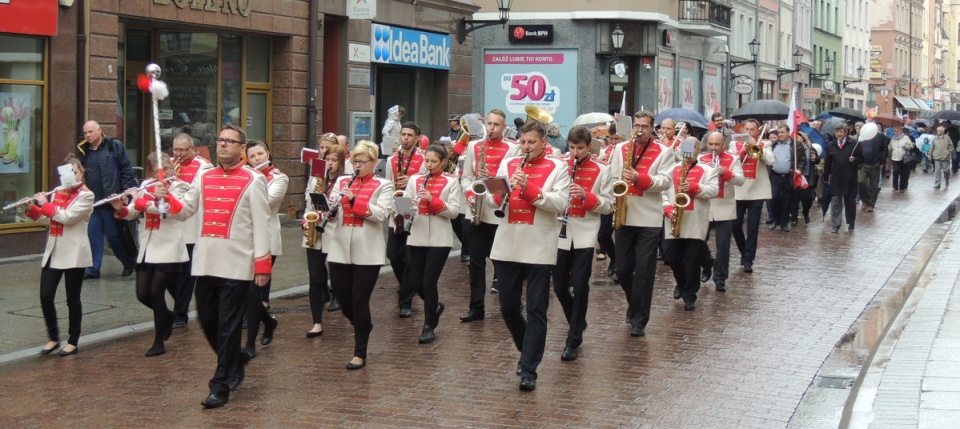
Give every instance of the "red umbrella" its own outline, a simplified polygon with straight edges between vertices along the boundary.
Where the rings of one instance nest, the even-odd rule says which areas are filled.
[[[875,122],[886,127],[901,127],[905,125],[903,119],[891,114],[885,113],[883,114],[874,115],[873,119]]]

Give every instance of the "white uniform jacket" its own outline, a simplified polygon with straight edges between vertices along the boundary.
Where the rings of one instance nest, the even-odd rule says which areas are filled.
[[[94,195],[84,184],[71,189],[55,192],[53,201],[45,203],[42,207],[34,206],[26,212],[27,216],[49,226],[48,237],[41,263],[41,267],[46,267],[49,261],[50,268],[57,269],[85,268],[92,266],[92,254],[87,230],[91,214],[93,210]]]
[[[411,233],[407,240],[407,245],[425,247],[453,247],[453,235],[450,220],[457,218],[462,198],[462,192],[460,184],[455,176],[441,173],[436,175],[420,174],[411,177],[403,195],[408,198],[416,198],[418,191],[423,188],[425,178],[429,176],[426,187],[433,197],[430,204],[423,200],[419,201],[417,215],[407,222],[412,222]]]
[[[160,214],[155,198],[151,195],[155,187],[151,186],[146,188],[144,193],[114,213],[114,217],[122,219],[131,220],[145,212],[145,221],[140,223],[138,263],[180,263],[189,260],[182,226],[184,222],[193,219],[197,209],[199,193],[196,188],[181,180],[175,180],[168,188],[167,201],[169,205],[168,216],[164,219]]]
[[[573,182],[584,188],[587,196],[583,199],[571,200],[567,215],[568,222],[566,230],[567,238],[560,238],[558,244],[560,250],[581,249],[594,247],[601,224],[600,215],[611,213],[613,207],[612,184],[609,167],[593,157],[589,157],[577,168],[577,172]],[[571,174],[573,170],[573,158],[565,161]]]
[[[320,236],[312,248],[316,250],[323,250],[325,254],[329,245],[328,243],[332,235],[332,231],[336,226],[336,222],[328,222],[324,228],[324,233],[318,233]],[[306,202],[304,214],[317,212],[314,207],[310,194],[316,190],[317,178],[312,176],[308,178],[305,194],[305,202]],[[330,183],[326,184],[325,194],[327,195],[328,203],[332,204],[329,198],[332,190],[332,186],[338,179],[333,178]],[[319,212],[320,216],[317,222],[318,225],[321,224],[329,212]],[[302,239],[301,247],[305,248],[309,248],[306,244],[306,235]],[[304,226],[307,222],[302,220]]]
[[[506,158],[520,154],[520,149],[517,143],[504,139],[494,141],[490,140],[478,140],[470,141],[462,156],[464,160],[463,174],[460,180],[466,200],[474,197],[472,186],[477,176],[478,161],[482,152],[485,158],[485,165],[490,177],[497,176],[502,163]],[[495,208],[486,206],[482,209],[481,222],[497,225],[502,222],[493,213]],[[466,219],[473,219],[472,212],[468,207],[466,214]],[[491,203],[492,199],[488,194],[487,205]],[[478,199],[478,203],[484,203]]]
[[[644,144],[636,143],[633,154],[635,169],[640,175],[637,183],[628,184],[627,199],[627,212],[625,225],[641,227],[663,227],[663,221],[660,193],[670,188],[672,183],[672,171],[675,164],[675,156],[674,151],[667,147],[651,140],[644,152]],[[617,145],[611,156],[610,171],[614,181],[619,181],[622,176],[627,150],[633,141],[627,141]],[[630,160],[625,162],[629,166]]]
[[[770,146],[769,141],[764,140],[760,142],[763,146],[762,154],[759,159],[752,159],[746,156],[741,160],[742,170],[746,181],[742,185],[735,187],[735,198],[737,201],[746,200],[766,200],[772,198],[771,185],[769,175],[769,168],[774,162],[775,158]],[[730,144],[728,151],[735,156],[738,156],[745,143],[733,141]]]
[[[671,232],[672,222],[669,218],[675,210],[674,201],[680,179],[681,164],[677,163],[674,169],[674,185],[662,194],[662,201],[663,213],[667,218],[664,234],[666,239],[675,239],[679,238],[705,240],[709,225],[709,218],[711,199],[716,198],[719,189],[716,171],[708,165],[697,163],[690,168],[687,174],[686,179],[690,186],[688,194],[691,198],[689,204],[685,209],[681,225],[681,232],[679,237],[674,237]]]
[[[721,153],[719,165],[725,169],[723,176],[718,175],[718,180],[720,184],[717,197],[711,201],[709,221],[723,221],[736,219],[736,204],[734,187],[740,186],[744,183],[745,179],[743,174],[742,165],[738,157],[728,153]],[[713,166],[715,162],[713,153],[707,153],[699,156],[699,162],[709,166]]]
[[[181,162],[178,171],[178,179],[187,183],[194,187],[198,187],[197,182],[197,178],[202,171],[213,168],[212,164],[201,156],[195,156],[192,160]],[[197,215],[185,220],[181,223],[185,244],[195,244],[199,236],[200,226],[202,216]]]
[[[490,257],[493,260],[531,264],[541,264],[552,265],[556,263],[560,224],[557,217],[567,209],[569,202],[570,175],[565,163],[555,158],[542,156],[536,159],[529,160],[523,170],[529,179],[525,190],[515,189],[511,193],[506,215],[497,230],[494,240]],[[501,163],[497,176],[510,177],[519,166],[523,157],[511,157]],[[495,202],[498,207],[501,200],[500,196],[496,196]]]
[[[398,165],[400,161],[399,154],[388,156],[385,171],[385,179],[392,182],[394,185],[395,192],[404,190],[396,186],[396,178],[401,174],[408,177],[408,182],[410,177],[416,174],[423,173],[425,170],[424,156],[419,149],[414,148],[412,155],[408,155],[404,154],[402,165]],[[388,220],[388,227],[392,229],[396,227],[394,217],[391,215]]]
[[[356,197],[352,204],[345,199],[341,203],[337,215],[336,226],[332,231],[328,229],[324,235],[330,235],[329,240],[324,245],[328,253],[328,262],[358,265],[383,265],[385,261],[386,248],[383,224],[388,220],[393,201],[394,186],[392,182],[371,174],[365,177],[356,179],[350,188]],[[353,176],[341,176],[336,182],[331,192],[331,198],[334,202],[340,198],[341,191],[350,181]]]
[[[198,182],[200,196],[197,213],[202,219],[200,235],[193,253],[192,276],[210,276],[247,281],[253,280],[255,274],[271,274],[271,264],[269,220],[271,215],[267,199],[267,186],[265,176],[248,166],[239,164],[225,169],[222,165],[201,172]]]
[[[288,189],[289,177],[272,165],[261,170],[267,181],[267,196],[270,213],[271,249],[271,256],[278,256],[282,254],[281,228],[279,217],[279,210]]]

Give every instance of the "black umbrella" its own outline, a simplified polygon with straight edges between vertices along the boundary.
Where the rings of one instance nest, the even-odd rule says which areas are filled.
[[[944,120],[948,120],[952,121],[956,120],[960,120],[960,112],[953,110],[942,110],[933,115],[931,119]]]
[[[833,117],[825,120],[821,122],[820,133],[824,135],[828,140],[832,139],[835,134],[835,130],[839,124],[844,124],[847,122],[845,119],[837,117]]]
[[[860,112],[852,108],[848,107],[838,107],[825,112],[835,117],[838,117],[853,121],[866,121],[866,116]]]
[[[788,118],[790,109],[788,105],[782,102],[775,100],[756,100],[743,106],[730,117],[738,120],[755,119],[760,121],[781,120]]]

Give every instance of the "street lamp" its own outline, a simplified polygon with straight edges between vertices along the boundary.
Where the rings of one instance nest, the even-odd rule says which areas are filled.
[[[788,74],[794,73],[800,71],[800,67],[803,54],[798,48],[793,55],[794,65],[795,67],[792,69],[785,69],[777,68],[777,77],[778,81],[781,76]]]
[[[458,21],[458,32],[457,39],[460,44],[463,44],[467,35],[477,29],[491,26],[499,24],[505,24],[509,18],[509,13],[511,8],[512,0],[497,0],[498,9],[500,14],[498,21],[484,21],[468,20],[464,17]]]
[[[605,70],[609,69],[612,65],[620,60],[625,33],[620,28],[618,24],[615,29],[611,33],[611,39],[614,52],[613,55],[609,56],[603,65],[600,71],[601,75],[605,75]],[[625,73],[625,66],[623,70]]]
[[[872,92],[874,89],[884,87],[886,86],[886,82],[889,78],[889,74],[887,71],[883,71],[881,75],[881,77],[882,83],[878,84],[871,84],[873,83],[868,84],[868,92]]]
[[[755,37],[748,45],[752,57],[752,61],[730,61],[731,66],[730,69],[731,70],[737,67],[745,65],[756,64],[760,46],[761,42],[760,43]]]
[[[826,73],[811,73],[810,76],[812,78],[822,79],[831,75],[832,73],[832,68],[834,64],[834,61],[829,55],[825,61],[824,60]]]
[[[857,80],[843,80],[842,84],[842,88],[844,88],[850,85],[857,83],[859,83],[863,81],[863,76],[865,72],[865,67],[861,66],[857,68],[858,78]]]

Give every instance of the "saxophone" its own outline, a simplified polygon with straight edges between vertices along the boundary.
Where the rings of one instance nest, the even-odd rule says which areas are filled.
[[[476,180],[471,186],[471,190],[473,190],[476,196],[474,202],[471,212],[472,215],[471,224],[475,226],[480,224],[483,211],[483,200],[487,192],[485,184],[480,180]],[[479,143],[481,147],[476,166],[475,171],[479,171],[486,170],[486,142],[482,140]]]
[[[615,197],[615,203],[613,213],[613,229],[619,229],[626,223],[627,207],[627,194],[629,187],[622,172],[621,179],[613,183],[613,194]],[[631,139],[626,155],[623,161],[623,171],[627,170],[629,163],[633,163],[634,154],[636,147],[636,134]],[[617,150],[615,146],[613,150]],[[633,168],[631,164],[629,168]]]
[[[678,190],[687,182],[687,175],[692,163],[692,158],[685,158],[681,166],[680,177],[677,187],[678,191],[675,196],[673,201],[674,215],[671,219],[671,228],[670,232],[673,237],[680,237],[682,228],[682,222],[684,213],[691,202],[689,195]]]
[[[306,224],[304,233],[307,247],[312,248],[316,243],[319,233],[317,228],[317,224],[320,219],[320,214],[317,210],[310,212],[306,212],[303,217],[303,220]],[[325,193],[325,181],[318,176],[315,176],[316,182],[313,193],[320,194]]]

